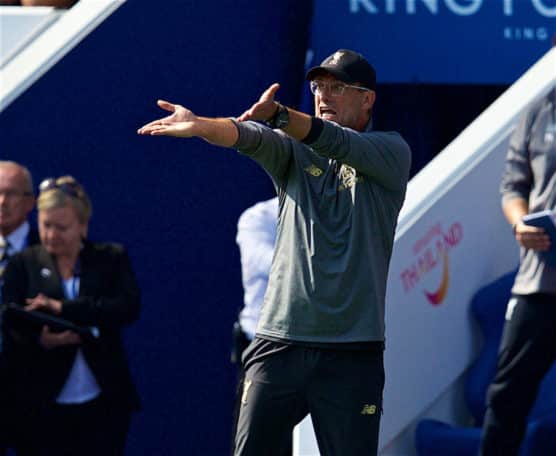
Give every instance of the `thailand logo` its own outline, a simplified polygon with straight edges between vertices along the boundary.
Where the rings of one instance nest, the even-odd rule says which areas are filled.
[[[443,231],[440,223],[435,225],[427,231],[427,233],[414,244],[413,249],[415,259],[411,265],[404,269],[400,275],[405,292],[407,293],[424,282],[430,283],[430,277],[435,275],[431,273],[441,267],[441,276],[437,286],[429,286],[432,290],[423,285],[423,293],[427,300],[434,306],[440,305],[446,297],[450,283],[450,271],[449,266],[450,252],[459,245],[463,237],[463,229],[461,223],[457,222],[451,225],[447,231]]]

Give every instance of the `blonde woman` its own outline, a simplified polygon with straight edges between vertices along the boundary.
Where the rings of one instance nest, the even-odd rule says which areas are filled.
[[[91,328],[94,337],[84,337],[76,332],[55,330],[46,325],[30,324],[28,320],[6,318],[5,343],[9,374],[14,435],[22,437],[15,443],[18,454],[30,455],[83,456],[123,455],[131,412],[139,407],[139,399],[130,375],[120,335],[121,328],[138,319],[140,304],[139,290],[126,252],[121,245],[94,243],[87,241],[88,226],[92,211],[91,202],[83,188],[71,175],[43,181],[37,201],[39,231],[41,243],[14,257],[6,269],[3,296],[4,303],[16,303],[28,310],[44,312],[67,320],[80,326]]]

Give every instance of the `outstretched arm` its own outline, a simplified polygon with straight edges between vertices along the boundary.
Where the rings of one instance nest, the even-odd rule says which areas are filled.
[[[230,119],[222,118],[210,118],[197,116],[191,111],[183,106],[158,99],[157,103],[159,107],[171,113],[167,116],[151,122],[138,129],[138,135],[161,135],[187,138],[192,137],[201,137],[210,143],[224,147],[232,147],[238,141],[238,132],[236,127]],[[276,112],[278,104],[274,99],[280,85],[275,83],[266,90],[255,104],[238,118],[239,122],[250,120],[259,121],[269,120]],[[310,131],[312,119],[309,115],[288,108],[290,120],[288,126],[282,129],[286,134],[298,140],[304,139]]]
[[[157,100],[157,104],[161,108],[172,113],[168,116],[151,122],[140,128],[137,133],[141,135],[151,135],[156,136],[161,135],[187,138],[192,137],[199,137],[204,139],[210,143],[224,147],[231,147],[238,141],[238,132],[236,127],[230,119],[220,118],[209,118],[196,116],[192,111],[180,105],[161,100]]]

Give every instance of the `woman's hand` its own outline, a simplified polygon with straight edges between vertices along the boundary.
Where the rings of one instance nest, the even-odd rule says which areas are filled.
[[[55,315],[59,315],[62,310],[62,301],[54,299],[46,296],[40,293],[35,297],[26,299],[27,306],[24,308],[29,311],[33,310],[37,310],[46,311]]]
[[[48,326],[44,326],[42,329],[39,340],[41,345],[46,349],[50,350],[51,349],[62,346],[75,345],[80,345],[82,341],[81,337],[76,333],[72,331],[68,330],[61,332],[52,332]]]

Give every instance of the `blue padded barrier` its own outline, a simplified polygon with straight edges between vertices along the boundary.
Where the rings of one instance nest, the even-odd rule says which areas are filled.
[[[421,420],[416,429],[415,439],[418,456],[475,456],[479,449],[481,434],[481,427],[486,409],[486,393],[495,373],[498,349],[503,329],[506,308],[515,275],[515,271],[500,278],[478,291],[471,303],[471,312],[476,319],[484,338],[481,352],[466,374],[464,397],[476,427],[460,427],[429,419]],[[530,413],[527,430],[519,456],[546,456],[553,453],[556,446],[556,363],[546,375],[539,389],[537,399]]]

